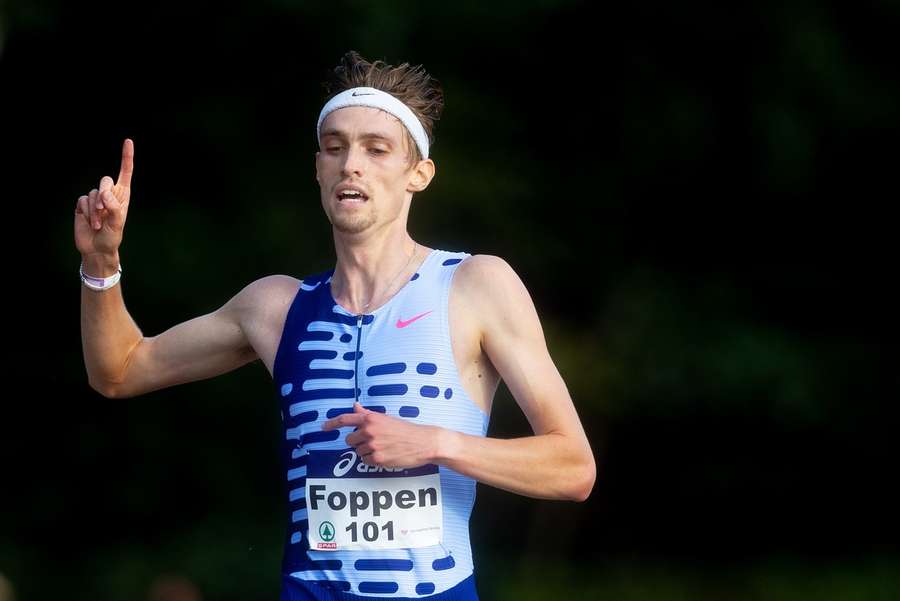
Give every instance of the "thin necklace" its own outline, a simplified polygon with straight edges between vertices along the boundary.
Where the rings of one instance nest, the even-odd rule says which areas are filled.
[[[399,275],[405,271],[409,266],[413,258],[416,254],[418,244],[416,241],[413,252],[410,257],[407,263],[394,277],[389,284],[386,290],[390,290],[392,285]],[[369,302],[365,303],[362,308],[363,312],[366,308],[367,309],[375,295],[369,298]]]

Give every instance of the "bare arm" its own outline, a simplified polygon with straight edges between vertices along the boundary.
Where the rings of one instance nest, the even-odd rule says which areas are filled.
[[[595,482],[596,470],[593,454],[568,390],[548,351],[538,316],[528,291],[513,269],[501,258],[489,255],[476,255],[460,265],[461,284],[471,299],[477,299],[482,323],[482,346],[528,420],[536,435],[512,439],[502,439],[473,436],[444,429],[437,451],[437,462],[479,481],[529,497],[583,501],[589,496]]]
[[[133,141],[127,138],[123,142],[119,176],[115,184],[110,176],[101,177],[99,187],[78,198],[74,218],[74,235],[76,247],[81,254],[84,274],[104,278],[115,274],[119,264],[119,252],[130,199],[134,151]],[[120,282],[109,289],[97,291],[82,285],[81,298],[81,327],[84,358],[90,386],[104,394],[110,383],[117,380],[126,357],[142,338],[141,331],[125,309]]]
[[[213,377],[240,367],[257,357],[245,334],[245,328],[254,327],[258,294],[264,294],[267,283],[277,281],[277,276],[270,276],[248,285],[218,310],[177,325],[154,337],[145,337],[125,308],[121,281],[109,289],[98,291],[82,285],[81,300],[81,324],[84,359],[90,386],[108,398],[130,397],[177,384]],[[102,177],[99,188],[79,198],[75,214],[75,242],[82,256],[84,273],[97,277],[107,277],[115,273],[119,263],[119,250],[130,197],[130,185],[133,168],[133,142],[127,138],[123,145],[120,173],[116,183],[108,176]]]
[[[171,386],[209,378],[229,372],[258,358],[245,333],[244,323],[250,320],[254,297],[268,278],[263,278],[247,286],[217,310],[176,325],[154,337],[142,337],[127,355],[116,377],[107,383],[105,395],[114,398],[129,398]]]
[[[96,291],[81,285],[81,323],[82,343],[85,365],[91,387],[107,397],[110,385],[119,379],[128,354],[144,339],[142,333],[126,309],[122,298],[121,281],[108,290]],[[85,273],[99,277],[107,277],[115,273],[119,260],[117,254],[109,258],[98,255],[83,257],[83,269]]]

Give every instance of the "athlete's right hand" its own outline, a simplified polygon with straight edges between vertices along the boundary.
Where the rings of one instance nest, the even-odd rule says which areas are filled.
[[[79,197],[75,211],[74,231],[76,247],[83,256],[94,254],[112,255],[117,252],[123,236],[123,231],[129,203],[131,178],[133,170],[133,140],[126,138],[123,144],[120,172],[115,184],[110,176],[104,176],[100,181],[99,188],[94,188],[86,195]]]

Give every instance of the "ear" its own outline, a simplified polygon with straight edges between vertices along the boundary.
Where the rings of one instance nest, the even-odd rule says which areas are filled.
[[[419,192],[425,189],[429,185],[435,174],[435,165],[431,159],[420,160],[417,165],[413,167],[409,182],[408,191],[413,192]]]

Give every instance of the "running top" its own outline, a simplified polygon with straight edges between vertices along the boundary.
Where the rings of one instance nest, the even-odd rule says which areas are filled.
[[[364,464],[345,440],[354,427],[322,431],[323,421],[352,411],[356,399],[366,408],[418,424],[432,425],[485,437],[490,419],[469,397],[460,383],[449,334],[448,301],[452,275],[469,253],[434,249],[404,286],[387,303],[368,314],[353,315],[334,300],[330,286],[334,269],[304,278],[288,311],[272,370],[285,433],[281,453],[286,474],[289,522],[282,562],[282,599],[336,599],[340,600],[426,598],[436,600],[477,600],[468,525],[475,498],[476,481],[442,465],[427,464],[413,468],[381,468]]]

